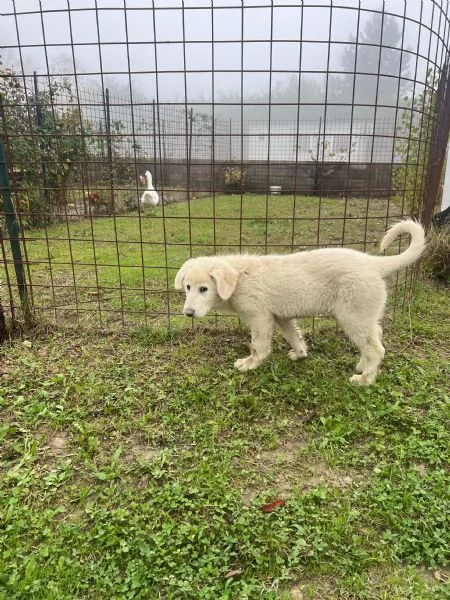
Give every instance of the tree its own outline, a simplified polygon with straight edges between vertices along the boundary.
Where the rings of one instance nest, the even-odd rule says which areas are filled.
[[[298,116],[299,84],[299,75],[292,75],[283,82],[272,86],[272,92],[270,96],[270,115],[272,120],[291,120],[296,121]],[[323,87],[311,77],[302,76],[300,87],[301,91],[300,101],[307,104],[301,107],[300,120],[306,120],[317,119],[323,115],[324,91]],[[219,99],[220,103],[215,107],[215,117],[221,119],[232,119],[237,121],[241,120],[241,109],[242,99],[240,94],[237,90],[224,94],[220,94]],[[251,120],[258,120],[267,121],[269,112],[269,91],[261,90],[248,95],[246,101],[254,103],[251,107]],[[245,101],[244,103],[244,111],[248,110]],[[244,113],[244,121],[249,118]]]
[[[72,105],[73,98],[70,84],[63,80],[52,83],[48,88],[38,91],[25,89],[23,78],[10,69],[3,67],[0,61],[0,103],[2,108],[0,126],[0,134],[6,143],[6,152],[10,173],[15,175],[20,182],[20,189],[15,197],[17,210],[22,214],[22,223],[28,226],[37,226],[54,221],[62,211],[67,200],[67,183],[70,176],[81,162],[85,159],[86,152],[81,134],[80,110]]]
[[[401,48],[402,35],[399,23],[395,17],[381,13],[374,12],[361,31],[359,37],[352,36],[349,45],[345,48],[342,58],[342,65],[345,76],[333,75],[330,79],[329,100],[336,102],[342,101],[350,104],[353,99],[353,87],[355,86],[355,101],[359,104],[368,105],[366,110],[367,116],[372,116],[373,112],[371,107],[376,106],[381,94],[383,99],[382,104],[397,107],[397,98],[404,96],[408,90],[408,84],[404,79],[399,81],[400,74],[404,75],[408,73],[411,55]],[[359,73],[356,78],[347,76],[355,71]],[[359,107],[359,116],[363,117],[364,109]]]

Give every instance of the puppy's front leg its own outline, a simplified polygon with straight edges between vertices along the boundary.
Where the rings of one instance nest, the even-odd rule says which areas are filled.
[[[294,320],[288,319],[276,318],[276,324],[280,327],[283,337],[289,342],[293,349],[289,351],[288,356],[291,360],[298,360],[299,358],[303,358],[307,356],[307,345],[300,330]]]
[[[272,315],[268,315],[245,319],[251,328],[252,341],[251,344],[251,354],[247,357],[238,360],[233,364],[239,371],[245,371],[256,368],[270,354],[271,348],[271,344],[274,328],[274,321]]]

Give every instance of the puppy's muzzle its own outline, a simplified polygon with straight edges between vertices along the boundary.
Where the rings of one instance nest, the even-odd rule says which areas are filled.
[[[191,317],[195,317],[195,310],[191,308],[185,308],[184,311],[185,316]]]

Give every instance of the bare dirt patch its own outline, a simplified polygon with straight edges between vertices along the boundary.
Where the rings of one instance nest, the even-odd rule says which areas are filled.
[[[9,359],[6,357],[0,357],[0,377],[5,378],[5,379],[9,377],[11,372],[13,372],[17,367],[17,362],[13,359]]]
[[[50,433],[45,436],[46,442],[44,447],[44,451],[50,461],[63,457],[68,456],[71,452],[69,445],[68,437],[66,433],[59,431],[61,432],[54,432]]]
[[[161,448],[154,448],[140,444],[136,444],[132,446],[127,454],[127,460],[140,459],[146,461],[151,461],[161,452]]]
[[[73,450],[70,447],[68,436],[65,432],[61,431],[42,431],[37,434],[37,436],[40,440],[40,449],[39,453],[43,458],[43,462],[42,466],[45,466],[50,469],[54,469],[59,459],[65,458],[73,454]]]
[[[363,480],[364,474],[344,471],[331,466],[324,461],[306,456],[307,440],[300,438],[282,441],[275,450],[262,450],[247,454],[239,460],[239,467],[246,471],[254,471],[254,485],[250,488],[243,491],[244,502],[249,505],[260,495],[268,490],[278,498],[287,499],[292,493],[293,489],[305,492],[321,485],[331,486],[341,489],[356,485]]]
[[[444,568],[439,568],[432,571],[424,568],[420,570],[421,576],[426,583],[430,585],[435,585],[439,583],[447,585],[450,583],[450,567],[442,567]]]
[[[361,481],[364,476],[360,473],[352,473],[344,472],[329,465],[324,461],[315,460],[306,462],[303,467],[303,472],[301,475],[300,485],[305,489],[310,489],[322,484],[329,485],[343,489]]]

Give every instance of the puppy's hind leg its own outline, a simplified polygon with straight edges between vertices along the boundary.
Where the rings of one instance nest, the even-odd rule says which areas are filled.
[[[380,340],[380,327],[377,322],[364,322],[363,316],[359,320],[357,315],[347,316],[338,318],[339,323],[345,332],[361,351],[361,357],[356,369],[361,369],[361,374],[355,374],[350,378],[350,382],[360,385],[369,385],[374,382],[377,376],[379,366],[385,354],[385,350]]]
[[[362,355],[355,369],[357,373],[362,373],[366,370],[366,366],[365,359]],[[382,342],[382,336],[383,332],[381,326],[378,325],[377,331],[378,333],[378,338],[381,345]]]
[[[233,364],[239,371],[245,371],[256,368],[270,354],[271,348],[271,343],[274,327],[274,321],[272,315],[268,314],[266,315],[260,315],[245,319],[251,329],[252,340],[251,345],[251,354],[247,357],[238,360]]]
[[[307,345],[302,335],[302,333],[295,322],[290,319],[284,319],[276,317],[275,320],[281,331],[283,336],[291,346],[292,350],[289,351],[288,356],[291,360],[298,360],[299,358],[303,358],[307,356]]]

